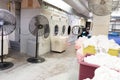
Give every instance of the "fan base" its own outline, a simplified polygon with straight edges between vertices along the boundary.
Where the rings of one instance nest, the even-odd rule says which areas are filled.
[[[28,58],[27,61],[31,63],[41,63],[45,61],[45,59],[40,57],[39,58],[31,57],[32,58]]]
[[[10,62],[0,62],[0,70],[5,70],[10,68],[13,67],[14,64]]]

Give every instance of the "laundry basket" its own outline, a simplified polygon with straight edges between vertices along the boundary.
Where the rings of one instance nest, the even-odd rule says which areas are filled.
[[[100,67],[98,65],[92,64],[82,61],[80,62],[78,63],[80,63],[79,74],[79,80],[82,80],[87,78],[91,78],[91,80],[94,76],[94,72],[96,69],[96,68]],[[90,55],[85,55],[88,56]]]
[[[108,54],[109,54],[113,56],[119,56],[119,52],[120,50],[118,49],[110,49],[108,50]]]
[[[96,52],[95,47],[90,45],[89,46],[83,49],[83,53],[85,54],[89,54],[87,53],[91,54],[95,54]]]

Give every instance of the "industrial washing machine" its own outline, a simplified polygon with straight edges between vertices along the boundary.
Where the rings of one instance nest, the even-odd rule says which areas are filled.
[[[66,50],[67,46],[66,41],[67,43],[67,38],[68,37],[64,36],[66,30],[64,29],[66,28],[65,25],[64,25],[60,27],[57,25],[55,25],[53,32],[54,30],[53,35],[52,37],[51,35],[51,50],[57,52],[62,52]],[[60,21],[61,23],[61,18]],[[61,24],[60,22],[59,24]]]
[[[35,36],[34,36],[30,33],[29,28],[30,21],[34,16],[39,15],[45,15],[43,16],[47,17],[48,21],[49,21],[51,16],[48,15],[48,12],[42,9],[22,9],[21,12],[21,26],[22,24],[21,28],[22,26],[21,31],[21,41],[20,46],[21,44],[21,50],[19,50],[23,53],[26,53],[31,56],[34,56],[36,47],[35,45],[36,41]],[[45,28],[44,33],[44,35],[40,36],[39,37],[39,41],[38,39],[39,44],[38,49],[38,55],[40,55],[44,54],[48,52],[50,52],[50,36],[46,36],[46,34],[50,34],[50,26],[49,24],[48,28]],[[36,13],[33,13],[34,12]]]

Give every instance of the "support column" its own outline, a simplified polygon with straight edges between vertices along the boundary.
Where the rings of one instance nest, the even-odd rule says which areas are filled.
[[[93,22],[92,35],[97,35],[95,36],[100,35],[108,35],[109,28],[110,20],[110,15],[103,16],[99,16],[93,15]]]

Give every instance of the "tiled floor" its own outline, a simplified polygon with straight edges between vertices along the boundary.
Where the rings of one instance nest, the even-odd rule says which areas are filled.
[[[76,58],[75,49],[74,51],[74,46],[68,46],[68,48],[65,52],[61,53],[57,53],[53,52],[48,53],[42,56],[43,57],[47,60],[46,61],[42,63],[36,64],[32,64],[27,62],[26,59],[29,57],[26,55],[24,55],[18,52],[12,50],[11,49],[9,54],[5,60],[8,61],[15,63],[13,64],[15,65],[11,68],[6,70],[0,71],[0,80],[78,80],[78,74],[79,68]]]

